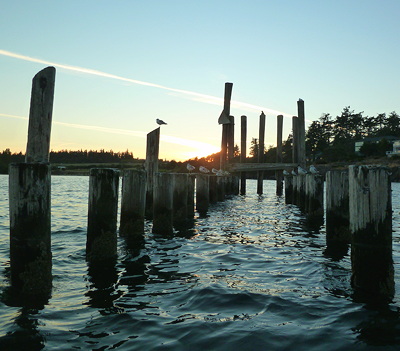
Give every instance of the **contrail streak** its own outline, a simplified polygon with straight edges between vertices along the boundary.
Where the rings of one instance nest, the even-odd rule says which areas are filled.
[[[96,70],[52,62],[15,53],[0,49],[0,55],[26,61],[48,65],[71,71],[114,79],[140,85],[156,88],[181,94],[190,96],[197,100],[210,104],[223,104],[223,99],[221,98],[195,92],[179,89],[169,87],[153,83],[141,81],[112,74]],[[259,106],[243,102],[232,100],[231,104],[237,108],[245,110],[251,109],[249,110],[264,111],[265,114],[275,115],[281,114],[287,117],[291,117],[293,115],[272,109],[267,107]]]

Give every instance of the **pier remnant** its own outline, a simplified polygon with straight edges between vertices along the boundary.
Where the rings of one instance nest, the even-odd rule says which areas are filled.
[[[259,121],[259,133],[258,154],[258,162],[260,163],[264,163],[264,148],[265,126],[265,115],[263,111],[262,112]],[[263,195],[263,182],[264,172],[262,171],[258,171],[257,174],[257,194],[261,195],[262,193]]]
[[[230,106],[232,91],[233,83],[225,82],[224,101],[224,105],[223,110],[217,122],[222,125],[221,152],[220,153],[220,169],[224,169],[227,161],[227,152],[229,133],[229,124],[231,123],[230,116]]]
[[[130,237],[140,237],[144,232],[146,193],[146,172],[139,170],[125,170],[123,174],[121,204],[120,228],[119,232],[121,236]]]
[[[277,118],[277,148],[276,163],[280,164],[283,163],[282,147],[282,143],[283,121],[283,115],[278,115]],[[283,192],[283,171],[281,170],[277,170],[276,172],[275,170],[276,182],[276,195],[281,196]]]
[[[298,113],[297,127],[298,133],[298,141],[297,145],[298,151],[298,162],[301,167],[305,167],[306,163],[306,159],[305,138],[305,115],[304,102],[301,98],[297,101]]]
[[[145,169],[147,174],[146,197],[146,217],[152,218],[153,206],[153,195],[154,181],[155,175],[158,171],[159,148],[160,136],[160,127],[147,134],[146,154]]]
[[[240,160],[241,164],[246,162],[247,144],[246,146],[247,132],[247,116],[243,115],[241,117],[241,141],[240,156]],[[240,194],[242,195],[246,194],[246,172],[244,171],[245,172],[240,172]]]
[[[51,295],[52,283],[51,223],[51,175],[49,161],[50,140],[54,94],[55,78],[56,71],[54,67],[47,67],[36,74],[32,81],[28,134],[25,163],[11,164],[9,170],[9,200],[10,222],[10,257],[11,287],[17,295],[21,297],[23,303],[46,303]]]
[[[349,216],[349,180],[348,171],[334,170],[326,172],[326,246],[327,244],[326,253],[335,256],[342,256],[347,253],[351,238]]]
[[[173,224],[175,228],[181,228],[185,227],[188,223],[188,199],[189,175],[185,173],[173,173]]]
[[[210,176],[206,174],[197,174],[196,177],[196,209],[199,214],[203,216],[207,213],[209,206],[209,180]],[[217,179],[221,178],[223,177],[217,177],[219,178]]]
[[[391,300],[394,295],[394,273],[392,253],[392,217],[391,186],[388,168],[379,166],[349,166],[349,201],[350,227],[352,238],[351,247],[352,281],[355,299],[368,300]]]
[[[90,170],[89,183],[89,194],[88,217],[86,252],[86,257],[89,262],[94,262],[108,260],[116,257],[117,253],[117,222],[119,179],[119,171],[111,168],[94,168]]]
[[[158,234],[169,235],[173,234],[173,194],[174,176],[170,173],[156,173],[154,180],[154,186],[153,213],[153,226],[152,231],[154,234]]]

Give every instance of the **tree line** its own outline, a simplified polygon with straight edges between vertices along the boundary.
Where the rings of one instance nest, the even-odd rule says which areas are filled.
[[[112,163],[131,162],[139,158],[134,158],[133,154],[128,149],[124,152],[114,152],[111,150],[107,151],[102,149],[100,150],[83,150],[73,151],[69,150],[51,151],[50,154],[50,163],[72,164],[87,163]],[[16,153],[12,153],[10,149],[6,149],[0,153],[0,173],[7,173],[9,163],[15,163],[24,162],[25,156],[22,152]]]

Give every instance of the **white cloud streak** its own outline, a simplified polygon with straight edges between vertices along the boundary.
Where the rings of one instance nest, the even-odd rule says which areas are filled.
[[[61,69],[83,73],[127,82],[139,85],[147,86],[172,92],[184,95],[185,96],[189,96],[194,100],[210,104],[214,104],[223,105],[223,99],[221,98],[186,90],[169,87],[153,83],[137,80],[116,75],[92,69],[62,64],[23,55],[0,49],[0,55],[9,57],[25,61],[37,63],[56,67]],[[242,110],[247,110],[264,111],[265,114],[276,115],[282,114],[286,117],[290,117],[293,115],[280,111],[274,110],[264,106],[260,106],[238,101],[232,100],[230,105]]]

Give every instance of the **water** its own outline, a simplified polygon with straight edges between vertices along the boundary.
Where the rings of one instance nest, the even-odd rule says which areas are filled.
[[[119,239],[119,254],[117,262],[96,270],[88,269],[85,259],[88,189],[88,177],[52,176],[52,227],[53,283],[52,297],[43,309],[34,309],[9,306],[0,301],[0,350],[27,350],[222,350],[398,350],[400,346],[399,273],[400,252],[399,233],[400,184],[393,184],[393,200],[394,258],[396,277],[396,295],[393,303],[378,307],[352,301],[350,281],[351,268],[349,255],[336,261],[324,256],[325,242],[325,227],[310,232],[305,223],[305,219],[296,206],[284,204],[284,199],[275,195],[275,182],[265,181],[264,196],[256,196],[256,181],[248,180],[248,195],[233,197],[212,207],[207,218],[197,218],[193,230],[189,233],[168,238],[151,234],[151,222],[147,223],[144,246],[140,248],[127,247],[123,239]],[[9,260],[8,176],[0,176],[0,273],[2,290],[8,285],[6,276]]]

